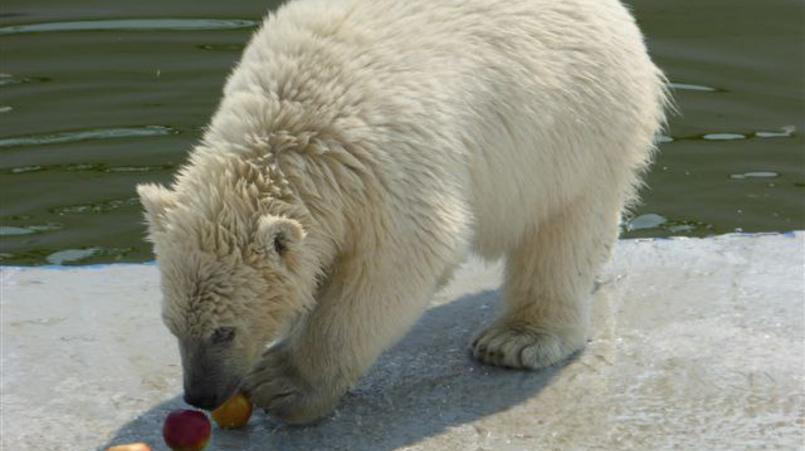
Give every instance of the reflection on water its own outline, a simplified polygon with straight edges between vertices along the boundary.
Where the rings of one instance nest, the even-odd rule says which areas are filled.
[[[660,215],[652,213],[648,213],[637,217],[628,222],[626,228],[628,231],[648,229],[656,228],[669,221]]]
[[[15,227],[5,226],[0,226],[0,236],[11,236],[32,234],[36,232],[30,228]]]
[[[674,219],[669,219],[661,215],[654,213],[647,213],[628,220],[622,228],[622,233],[645,234],[640,236],[682,236],[691,235],[698,236],[710,234],[714,231],[713,225],[696,220]]]
[[[152,259],[134,186],[147,180],[168,183],[216,107],[224,81],[268,6],[275,9],[281,0],[261,2],[195,2],[190,0],[113,2],[103,9],[78,3],[49,0],[4,0],[0,31],[3,52],[0,79],[0,259],[5,264],[75,264]],[[801,19],[805,3],[784,0],[750,1],[699,0],[695,2],[631,2],[655,60],[673,81],[671,88],[680,113],[670,118],[670,126],[658,140],[660,150],[641,194],[643,201],[622,228],[625,237],[702,236],[735,231],[782,231],[805,228],[802,194],[805,183],[803,116],[805,66],[792,63],[805,39]],[[188,12],[201,18],[185,18]]]
[[[39,165],[16,167],[6,170],[11,174],[23,174],[32,172],[47,171],[89,171],[107,173],[121,173],[130,172],[134,173],[166,171],[175,169],[175,165],[170,164],[150,166],[109,166],[100,163],[92,164],[83,164],[39,166]]]
[[[30,83],[41,82],[49,82],[53,79],[46,77],[37,77],[33,76],[23,77],[16,77],[10,74],[6,73],[0,73],[0,86],[1,86]]]
[[[729,178],[735,179],[758,178],[776,178],[780,176],[780,174],[776,172],[768,171],[757,171],[753,172],[748,172],[740,174],[731,174]]]
[[[676,136],[678,137],[661,136],[657,139],[661,143],[668,143],[679,140],[696,140],[719,141],[725,141],[740,140],[752,138],[770,139],[771,138],[790,138],[795,136],[796,127],[791,125],[780,127],[780,131],[761,131],[751,132],[747,134],[727,132],[714,133],[710,133],[694,136]]]
[[[226,19],[125,19],[121,20],[105,20],[83,21],[57,22],[28,24],[0,27],[0,35],[4,35],[24,33],[92,31],[159,31],[163,30],[170,31],[230,30],[256,27],[259,22],[254,20]]]
[[[127,138],[157,136],[178,133],[178,131],[164,126],[145,126],[141,127],[113,128],[53,133],[47,134],[15,137],[0,139],[0,148],[8,147],[57,144],[97,139],[104,139]]]
[[[245,44],[201,44],[196,47],[202,50],[214,51],[235,52],[240,52],[245,48]]]
[[[51,212],[60,216],[82,214],[94,214],[107,213],[114,210],[129,206],[139,206],[139,199],[135,197],[124,199],[117,199],[94,203],[80,204],[69,206],[57,207],[50,210]]]
[[[694,84],[680,83],[670,83],[670,87],[674,90],[686,90],[695,91],[712,92],[716,92],[720,90],[712,87]]]
[[[734,140],[746,139],[746,135],[741,134],[737,133],[712,133],[708,134],[702,135],[702,139],[715,141]]]
[[[769,138],[788,137],[792,137],[796,131],[796,127],[792,125],[781,127],[781,131],[759,131],[755,133],[755,136],[761,138]]]
[[[9,236],[28,235],[48,231],[61,229],[61,224],[53,223],[52,224],[40,225],[33,225],[25,227],[0,226],[0,236]]]
[[[76,262],[86,259],[98,253],[101,249],[93,248],[89,248],[87,249],[69,249],[55,252],[46,256],[46,261],[51,264],[60,265],[65,263]]]
[[[10,171],[11,173],[16,174],[39,171],[45,169],[41,166],[36,165],[32,166],[25,166],[17,168],[12,168]]]

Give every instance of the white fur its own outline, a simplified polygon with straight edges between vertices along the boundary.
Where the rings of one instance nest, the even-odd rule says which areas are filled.
[[[165,317],[180,340],[191,335],[200,340],[221,323],[247,330],[249,353],[231,353],[222,360],[256,363],[255,349],[290,327],[281,345],[267,350],[242,382],[255,402],[290,422],[306,422],[325,414],[383,350],[403,335],[423,312],[430,297],[472,248],[487,259],[506,257],[505,314],[475,341],[472,352],[484,362],[513,367],[537,368],[556,363],[583,346],[586,335],[589,296],[593,279],[616,239],[621,213],[634,198],[640,175],[649,162],[656,133],[663,123],[666,100],[664,77],[649,59],[640,33],[626,9],[615,0],[295,0],[269,17],[252,39],[226,85],[220,108],[169,192],[148,185],[141,189],[166,290]],[[235,278],[242,291],[234,298],[188,300],[187,289],[211,278]],[[287,219],[294,242],[284,255],[273,255],[266,242],[266,217]],[[271,311],[274,319],[254,320],[259,311]],[[208,311],[193,324],[182,318]],[[276,394],[285,390],[296,394],[277,399]],[[198,254],[215,257],[200,264]]]

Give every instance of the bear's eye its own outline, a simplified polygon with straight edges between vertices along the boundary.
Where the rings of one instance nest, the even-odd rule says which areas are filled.
[[[211,341],[215,344],[222,344],[227,343],[233,340],[235,335],[235,329],[232,327],[221,327],[216,329],[213,333],[211,337]]]

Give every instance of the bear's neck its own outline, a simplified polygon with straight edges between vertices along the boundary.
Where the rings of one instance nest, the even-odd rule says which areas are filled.
[[[306,233],[306,249],[312,252],[315,264],[326,273],[340,250],[346,249],[351,220],[344,214],[362,203],[363,184],[351,173],[354,169],[345,166],[344,146],[313,139],[305,148],[280,146],[277,142],[290,139],[284,134],[279,134],[274,138],[269,138],[259,146],[208,141],[193,151],[189,164],[180,171],[174,187],[187,194],[187,198],[198,200],[204,207],[210,208],[210,198],[220,199],[220,208],[231,209],[245,224],[264,214],[287,217],[299,221]],[[214,207],[209,211],[211,216],[217,215]]]
[[[308,242],[313,249],[322,268],[328,269],[338,252],[348,249],[355,240],[349,237],[361,225],[356,223],[355,212],[364,212],[374,203],[368,198],[383,185],[371,149],[372,138],[365,133],[361,114],[337,102],[325,106],[271,95],[259,96],[250,91],[241,92],[231,87],[205,133],[203,144],[192,153],[190,167],[213,166],[197,171],[200,175],[194,178],[203,185],[209,183],[209,173],[228,174],[220,183],[236,184],[251,183],[262,199],[258,206],[267,213],[289,217],[298,221],[305,227]]]

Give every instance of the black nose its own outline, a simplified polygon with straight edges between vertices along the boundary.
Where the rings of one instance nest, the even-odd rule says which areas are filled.
[[[184,395],[184,401],[188,404],[198,408],[204,409],[211,410],[217,407],[217,397],[201,394],[188,392],[186,391]]]

